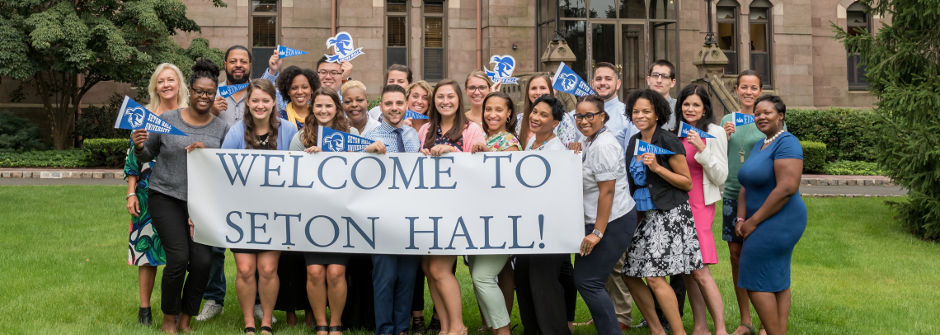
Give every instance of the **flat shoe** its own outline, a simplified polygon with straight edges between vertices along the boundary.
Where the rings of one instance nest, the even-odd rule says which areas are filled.
[[[149,307],[141,307],[139,308],[138,317],[138,322],[142,325],[149,327],[152,323],[152,317],[151,308]]]

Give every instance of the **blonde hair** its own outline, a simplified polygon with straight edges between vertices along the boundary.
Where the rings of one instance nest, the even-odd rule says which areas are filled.
[[[419,87],[425,90],[428,95],[428,101],[432,100],[430,95],[432,91],[432,89],[431,85],[427,82],[423,80],[419,80],[421,81],[414,82],[409,85],[406,89],[406,98],[411,95],[412,91],[417,87]]]
[[[346,91],[349,89],[354,88],[358,88],[362,90],[364,94],[366,93],[367,89],[365,85],[361,81],[355,80],[352,80],[345,82],[340,88],[341,95],[345,95]]]
[[[464,87],[467,87],[469,82],[470,78],[475,77],[483,80],[486,81],[488,87],[492,87],[495,83],[487,76],[485,72],[477,70],[470,73],[467,77],[465,81]]]
[[[189,93],[184,77],[180,69],[172,63],[161,63],[156,68],[151,77],[147,88],[150,100],[146,108],[156,113],[155,109],[159,106],[160,98],[156,91],[157,79],[160,73],[167,69],[171,69],[177,77],[178,89],[177,101],[179,108],[183,108],[188,105]]]

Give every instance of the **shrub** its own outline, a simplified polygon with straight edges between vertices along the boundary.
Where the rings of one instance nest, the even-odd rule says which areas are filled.
[[[13,151],[20,152],[34,150],[41,150],[47,147],[40,139],[38,127],[28,120],[24,118],[18,117],[9,112],[0,112],[0,151]]]
[[[114,124],[123,101],[123,96],[114,94],[105,105],[86,107],[82,109],[82,113],[80,118],[76,120],[76,135],[80,136],[84,139],[99,138],[129,138],[129,130],[114,128]]]
[[[804,172],[813,173],[821,173],[826,163],[827,147],[825,143],[810,141],[800,141],[803,152],[803,168]]]
[[[49,167],[78,168],[87,166],[86,153],[80,149],[69,149],[65,150],[57,150],[31,151],[19,153],[11,152],[0,152],[0,167]]]
[[[112,168],[118,168],[123,166],[129,146],[129,139],[100,139],[86,139],[83,143],[83,149],[86,153],[87,163],[88,166],[102,166]]]
[[[830,162],[838,160],[863,161],[874,161],[875,149],[877,142],[877,133],[883,131],[882,127],[876,125],[876,112],[872,110],[837,108],[816,110],[788,110],[786,120],[788,131],[792,133],[798,138],[802,140],[826,143],[828,149],[826,160]]]
[[[824,169],[825,174],[834,175],[863,175],[872,176],[883,175],[884,172],[877,163],[861,161],[836,161],[834,162],[827,163]]]
[[[367,102],[369,102],[369,108],[370,110],[375,107],[379,106],[381,101],[381,97],[376,97],[378,98],[371,99]]]

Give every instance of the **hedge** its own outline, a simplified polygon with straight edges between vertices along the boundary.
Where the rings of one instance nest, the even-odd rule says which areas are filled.
[[[20,152],[46,149],[46,145],[40,139],[39,131],[37,126],[27,119],[13,115],[12,113],[5,111],[0,113],[0,151],[11,151]]]
[[[129,140],[125,138],[117,139],[105,139],[100,138],[96,139],[86,139],[83,143],[83,149],[86,153],[87,162],[89,166],[119,168],[123,166],[129,146]]]
[[[885,173],[877,163],[860,161],[836,161],[834,162],[827,163],[824,169],[825,174],[834,175],[884,175]]]
[[[19,153],[13,152],[4,152],[0,151],[0,167],[50,167],[73,168],[80,168],[89,166],[86,157],[86,153],[80,149],[68,149],[66,150],[55,150],[31,151]]]
[[[883,131],[883,127],[876,124],[877,111],[866,109],[831,108],[816,110],[804,110],[796,109],[787,111],[786,120],[788,131],[796,136],[799,140],[821,142],[827,145],[827,154],[826,161],[831,162],[839,160],[854,161],[873,161],[875,156],[876,134]]]
[[[803,171],[806,173],[822,173],[826,164],[827,144],[819,142],[809,141],[800,141],[803,152]]]

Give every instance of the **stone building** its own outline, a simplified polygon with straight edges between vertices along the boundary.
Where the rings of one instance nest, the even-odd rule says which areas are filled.
[[[325,41],[339,31],[348,31],[365,54],[354,60],[353,77],[367,84],[370,96],[380,92],[385,67],[398,62],[412,67],[415,77],[433,82],[442,78],[452,78],[462,82],[469,72],[486,66],[491,55],[513,55],[517,62],[516,74],[555,70],[541,64],[539,59],[558,30],[578,58],[570,65],[584,77],[596,62],[608,61],[622,66],[623,94],[632,89],[644,87],[648,64],[662,57],[677,64],[677,89],[701,76],[693,63],[704,42],[708,18],[705,4],[713,6],[712,24],[717,42],[729,60],[724,78],[727,84],[742,69],[753,68],[764,74],[766,91],[781,95],[791,107],[871,107],[876,99],[869,93],[856,55],[850,55],[834,37],[833,25],[878,31],[884,19],[867,15],[863,5],[853,0],[565,0],[227,0],[227,8],[213,7],[210,1],[185,0],[189,16],[202,27],[202,33],[177,35],[176,40],[185,47],[194,37],[206,37],[213,47],[223,49],[239,43],[253,49],[253,78],[261,74],[274,47],[279,44],[311,52],[307,55],[286,58],[284,64],[311,67],[326,50]],[[6,83],[0,89],[0,109],[25,110],[41,108],[35,101],[9,102],[10,85]],[[116,90],[127,89],[126,85],[102,84],[85,97],[84,104],[101,104]]]
[[[285,59],[286,64],[311,66],[326,49],[325,41],[337,31],[347,31],[353,36],[356,47],[362,47],[366,54],[354,60],[354,78],[364,81],[373,95],[379,91],[385,66],[401,62],[412,68],[416,78],[434,81],[445,77],[462,81],[470,71],[486,66],[490,55],[513,55],[518,62],[516,72],[549,71],[538,60],[558,29],[578,58],[571,66],[584,77],[595,62],[606,61],[623,66],[624,91],[644,87],[648,64],[661,57],[677,64],[678,87],[699,77],[693,59],[702,46],[707,28],[706,1],[698,0],[287,0],[228,0],[228,8],[215,8],[207,1],[187,0],[189,16],[202,26],[202,34],[179,35],[178,41],[185,46],[195,36],[206,37],[214,47],[223,48],[236,44],[251,46],[255,55],[253,74],[260,73],[275,45],[280,44],[312,52],[308,55]],[[780,95],[792,106],[817,107],[839,106],[870,107],[874,103],[857,62],[834,37],[832,25],[877,30],[883,20],[866,14],[863,5],[852,0],[712,0],[714,35],[730,61],[725,71],[730,76],[751,67],[764,75],[767,90]]]

